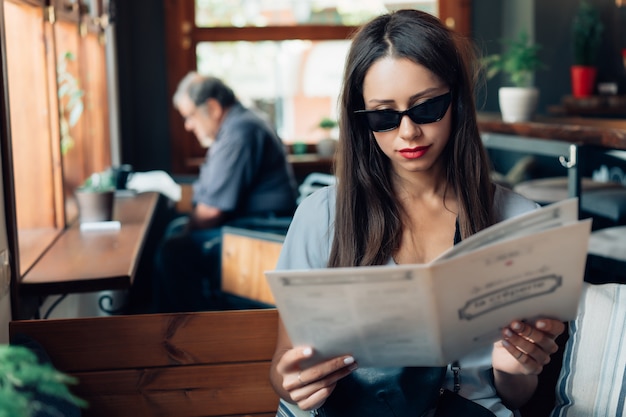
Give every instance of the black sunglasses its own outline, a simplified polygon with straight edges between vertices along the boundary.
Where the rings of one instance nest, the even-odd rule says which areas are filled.
[[[451,100],[451,91],[444,94],[427,100],[403,111],[398,111],[389,109],[377,110],[359,110],[354,113],[364,118],[368,125],[369,129],[375,132],[384,132],[393,130],[399,127],[402,117],[407,114],[415,124],[426,124],[440,121],[446,113]]]

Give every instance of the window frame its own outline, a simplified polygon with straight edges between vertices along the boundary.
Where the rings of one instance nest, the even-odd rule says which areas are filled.
[[[178,83],[186,73],[197,68],[196,57],[196,47],[199,42],[258,41],[309,40],[315,41],[334,40],[346,40],[359,27],[355,26],[317,25],[250,27],[228,27],[204,28],[195,26],[195,0],[164,0],[166,52],[168,59],[167,91],[168,97],[172,97]],[[203,160],[207,150],[202,148],[192,133],[185,130],[184,122],[170,101],[168,115],[170,130],[172,173],[180,175],[198,174],[198,162]],[[439,0],[438,6],[440,19],[463,35],[470,35],[471,0]]]
[[[31,317],[38,301],[20,298],[19,283],[32,267],[76,218],[76,213],[68,217],[68,200],[72,198],[73,190],[68,187],[66,175],[68,170],[74,170],[77,181],[83,181],[91,172],[103,170],[111,164],[111,141],[108,123],[109,105],[107,101],[107,78],[102,66],[106,59],[101,29],[86,13],[86,7],[65,8],[64,0],[0,0],[0,15],[2,55],[2,66],[0,72],[3,82],[2,110],[3,114],[2,163],[6,223],[10,251],[12,314],[14,318]],[[76,56],[69,71],[84,82],[81,87],[85,92],[85,108],[79,122],[71,131],[76,140],[76,157],[69,167],[61,150],[61,141],[57,74],[60,46],[71,49]],[[16,37],[14,32],[7,33],[11,18],[7,16],[7,9],[10,4],[12,13],[25,19],[34,30],[22,29]],[[38,131],[36,146],[28,141],[29,132],[28,123],[35,123],[35,116],[24,122],[23,114],[37,114],[36,127]],[[15,75],[27,69],[34,71],[32,77],[45,87],[30,86],[31,91],[23,86],[29,77],[19,78]],[[19,170],[36,172],[35,178],[31,179],[22,174],[17,174]],[[96,0],[94,14],[102,12],[102,0]],[[27,45],[36,45],[37,54],[21,53],[31,49]]]

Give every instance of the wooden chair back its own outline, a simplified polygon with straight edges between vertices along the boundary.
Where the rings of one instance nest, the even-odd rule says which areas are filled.
[[[264,271],[275,269],[285,236],[279,234],[232,228],[224,228],[222,244],[222,291],[229,294],[267,304],[274,305],[274,299],[265,277]]]
[[[128,417],[145,416],[173,416],[180,417],[203,416],[275,416],[279,399],[269,384],[269,368],[275,345],[278,315],[275,309],[257,310],[135,315],[87,318],[12,321],[9,327],[11,336],[21,333],[39,342],[44,348],[56,368],[79,379],[79,384],[72,388],[77,395],[91,403],[84,416]]]

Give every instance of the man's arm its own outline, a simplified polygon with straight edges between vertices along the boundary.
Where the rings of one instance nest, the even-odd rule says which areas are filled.
[[[190,218],[189,227],[192,229],[201,229],[214,228],[220,226],[223,222],[225,215],[220,209],[201,203],[197,203],[192,212]]]

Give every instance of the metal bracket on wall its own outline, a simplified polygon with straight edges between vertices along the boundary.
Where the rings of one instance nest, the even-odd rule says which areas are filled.
[[[559,161],[562,166],[566,168],[572,168],[576,166],[577,164],[577,146],[574,145],[570,145],[569,150],[569,157],[561,156],[559,156]]]

